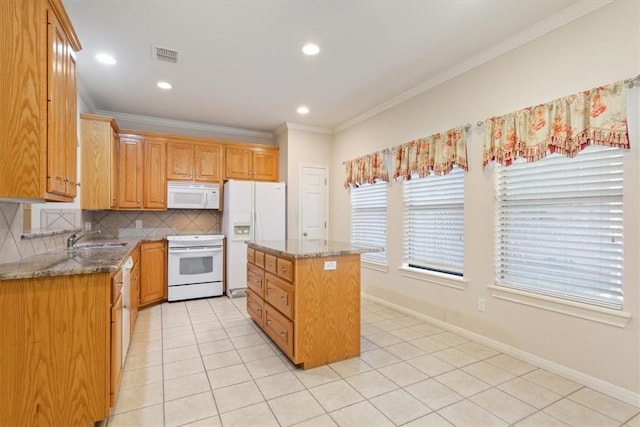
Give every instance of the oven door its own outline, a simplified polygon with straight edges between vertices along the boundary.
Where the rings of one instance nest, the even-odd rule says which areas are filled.
[[[169,286],[203,283],[216,282],[222,281],[222,257],[223,255],[221,247],[199,247],[179,248],[169,248],[168,261],[168,282]]]

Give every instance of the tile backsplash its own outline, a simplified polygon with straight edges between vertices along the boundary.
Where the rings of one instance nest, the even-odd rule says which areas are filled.
[[[133,237],[162,236],[178,234],[219,234],[221,229],[221,213],[216,210],[172,210],[155,212],[125,211],[82,211],[75,209],[54,209],[42,209],[40,213],[41,231],[66,230],[84,228],[84,223],[88,221],[92,223],[92,230],[102,230],[102,237]],[[24,208],[22,203],[0,202],[0,263],[4,263],[18,261],[22,258],[65,247],[69,233],[22,238]]]
[[[174,209],[170,210],[154,212],[126,211],[84,211],[83,221],[91,221],[93,230],[101,230],[103,237],[147,237],[183,234],[219,234],[221,227],[221,213],[216,210],[193,210]]]
[[[24,211],[22,203],[4,202],[0,202],[0,263],[19,261],[21,258],[45,252],[51,250],[64,247],[69,233],[63,234],[51,235],[26,239],[20,238],[23,234],[23,219]],[[54,221],[59,228],[69,228],[69,222],[63,227],[61,222]],[[60,217],[60,209],[56,215]]]

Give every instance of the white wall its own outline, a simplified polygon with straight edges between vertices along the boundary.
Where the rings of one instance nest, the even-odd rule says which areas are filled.
[[[309,131],[288,129],[287,150],[280,149],[280,155],[283,155],[282,151],[286,151],[287,163],[287,238],[299,238],[299,223],[300,179],[300,169],[301,165],[329,165],[331,161],[332,140],[332,136],[328,134]]]
[[[388,229],[388,273],[363,268],[362,279],[363,292],[480,335],[559,366],[570,368],[620,395],[628,393],[632,401],[640,392],[640,301],[638,261],[640,257],[638,220],[640,216],[638,186],[640,179],[638,155],[638,106],[632,104],[630,118],[632,148],[625,158],[625,311],[631,314],[631,321],[623,328],[493,298],[487,286],[493,284],[493,167],[482,168],[482,128],[473,127],[468,142],[470,170],[465,178],[465,267],[466,289],[460,290],[402,276],[398,268],[402,263],[402,189],[400,184],[392,183],[389,189]],[[384,148],[391,147],[450,128],[510,112],[600,85],[635,76],[640,72],[640,1],[616,1],[558,29],[440,85],[393,108],[334,135],[331,169],[331,239],[342,240],[350,231],[349,194],[342,186],[344,175],[343,161]],[[486,299],[486,313],[477,312],[477,298]],[[635,103],[640,89],[633,88]]]

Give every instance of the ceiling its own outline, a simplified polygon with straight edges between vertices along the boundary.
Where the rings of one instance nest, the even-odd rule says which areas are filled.
[[[566,22],[586,1],[563,0],[375,1],[309,1],[117,0],[63,0],[83,48],[78,54],[78,72],[82,96],[92,110],[102,113],[123,113],[153,118],[272,133],[285,122],[329,130],[336,129],[402,96],[414,94],[428,82],[437,83],[533,38]],[[157,61],[152,53],[154,45],[180,52],[177,64]],[[301,46],[311,40],[321,47],[319,55],[310,57],[301,53]],[[106,66],[97,62],[94,55],[106,51],[116,57],[117,65]],[[174,88],[167,91],[155,87],[158,80],[170,81]],[[307,105],[311,112],[304,116],[297,114],[296,107]]]

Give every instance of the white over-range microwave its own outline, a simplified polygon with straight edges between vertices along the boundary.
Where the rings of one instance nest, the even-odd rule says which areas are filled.
[[[167,189],[167,208],[174,209],[219,209],[220,203],[220,186],[217,184],[201,184],[190,182],[168,182]]]

